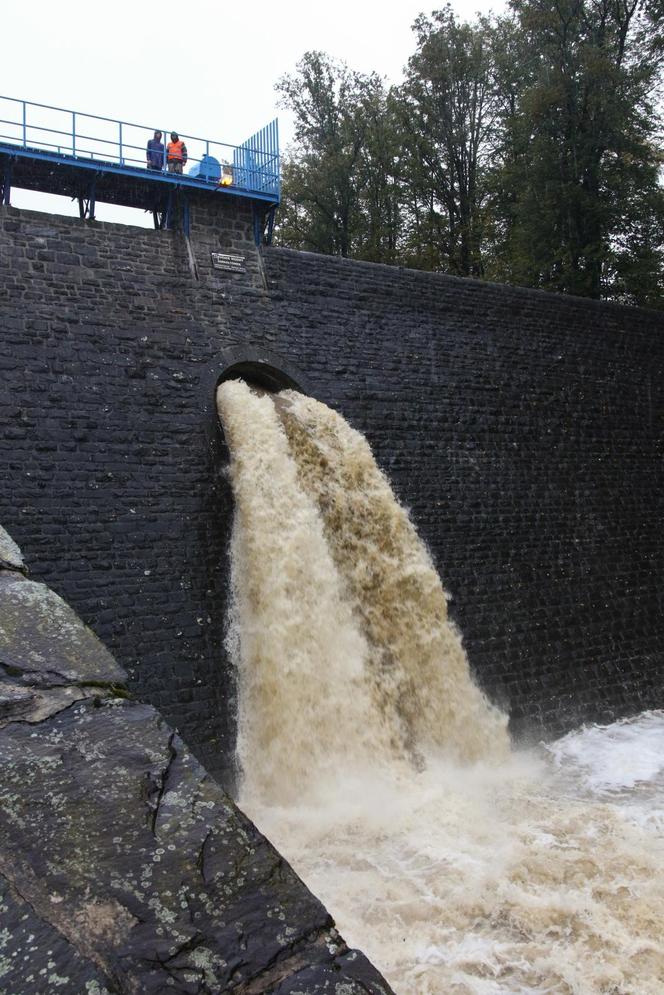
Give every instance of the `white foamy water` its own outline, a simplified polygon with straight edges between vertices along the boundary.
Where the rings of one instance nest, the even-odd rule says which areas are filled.
[[[607,797],[643,786],[664,787],[664,713],[659,711],[645,714],[636,722],[632,720],[621,721],[609,726],[595,726],[571,733],[549,746],[548,750],[559,767],[575,771],[582,783],[586,783],[590,791]]]
[[[445,597],[427,553],[374,463],[365,441],[327,408],[287,391],[276,404],[234,382],[220,388],[219,407],[233,455],[232,475],[238,509],[233,544],[234,614],[230,641],[240,675],[240,756],[245,774],[240,803],[329,909],[346,941],[363,949],[400,995],[660,995],[664,990],[664,773],[664,713],[653,713],[606,727],[591,727],[530,752],[508,751],[503,716],[490,707],[471,682],[458,633],[446,621]]]
[[[619,816],[640,826],[658,837],[664,835],[664,711],[653,711],[632,719],[620,721],[608,726],[593,726],[571,733],[546,747],[562,789],[579,797],[594,797],[611,805]]]

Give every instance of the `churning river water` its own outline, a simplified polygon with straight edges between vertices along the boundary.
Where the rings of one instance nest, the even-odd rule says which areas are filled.
[[[664,712],[653,712],[605,727],[588,727],[539,747],[521,750],[509,744],[506,717],[488,702],[472,681],[459,633],[448,620],[445,594],[427,551],[377,465],[365,439],[327,406],[289,390],[274,397],[255,393],[238,380],[219,387],[218,406],[231,452],[236,511],[232,548],[232,608],[227,642],[239,672],[239,757],[244,772],[240,804],[332,913],[345,940],[365,951],[399,995],[662,995],[664,991]]]

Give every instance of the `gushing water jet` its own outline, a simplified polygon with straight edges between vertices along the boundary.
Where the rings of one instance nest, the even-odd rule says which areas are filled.
[[[294,391],[259,396],[239,380],[220,385],[217,402],[229,446],[236,508],[232,549],[233,601],[227,646],[239,672],[239,752],[244,769],[241,804],[327,904],[346,938],[362,946],[401,995],[660,995],[664,967],[664,840],[658,812],[664,802],[664,767],[647,765],[648,782],[624,797],[604,791],[565,764],[564,757],[590,759],[583,734],[548,751],[510,752],[505,716],[474,685],[459,634],[447,617],[445,593],[428,553],[375,462],[365,439],[325,406]],[[653,715],[646,732],[664,750],[664,717]],[[611,726],[595,733],[605,740],[618,734]],[[638,736],[637,722],[621,739]]]

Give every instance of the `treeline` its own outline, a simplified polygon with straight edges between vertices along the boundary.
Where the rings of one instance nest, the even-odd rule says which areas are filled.
[[[295,114],[295,137],[283,164],[283,200],[274,238],[280,245],[650,306],[664,306],[664,193],[662,185],[661,102],[664,0],[511,0],[509,14],[459,21],[450,6],[415,21],[415,47],[402,85],[388,87],[377,74],[360,74],[320,52],[310,52],[277,85],[282,104]]]

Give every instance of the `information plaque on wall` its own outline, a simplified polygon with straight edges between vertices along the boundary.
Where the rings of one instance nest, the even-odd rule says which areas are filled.
[[[227,254],[212,252],[211,256],[213,268],[219,269],[232,272],[244,272],[245,268],[245,256]]]

